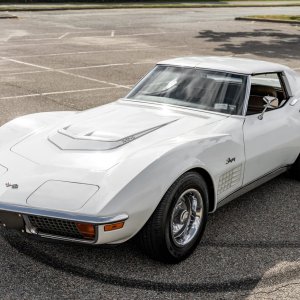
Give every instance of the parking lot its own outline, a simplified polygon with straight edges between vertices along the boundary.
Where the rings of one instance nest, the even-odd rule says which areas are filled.
[[[140,9],[67,11],[55,12],[20,12],[17,19],[0,19],[0,125],[18,116],[36,112],[62,110],[81,110],[107,103],[126,95],[132,86],[159,61],[173,57],[199,55],[229,55],[262,59],[282,63],[300,71],[300,27],[284,24],[236,21],[233,17],[257,14],[300,14],[300,7],[271,8]],[[93,247],[46,241],[0,230],[0,297],[6,299],[63,299],[101,299],[299,299],[300,289],[300,183],[283,175],[222,208],[210,217],[203,241],[191,257],[178,265],[164,265],[149,259],[140,252],[134,241],[118,246]]]

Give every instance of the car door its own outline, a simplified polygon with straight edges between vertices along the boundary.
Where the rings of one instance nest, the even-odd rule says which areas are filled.
[[[290,99],[284,84],[283,78],[281,73],[272,73],[268,74],[261,74],[251,77],[251,87],[248,108],[243,128],[245,148],[245,156],[246,160],[243,185],[246,185],[265,175],[285,166],[290,165],[295,161],[300,151],[300,143],[299,138],[300,122],[299,103],[294,104],[293,99]],[[275,102],[277,107],[267,111],[262,115],[265,103],[263,100],[264,95],[279,98]]]

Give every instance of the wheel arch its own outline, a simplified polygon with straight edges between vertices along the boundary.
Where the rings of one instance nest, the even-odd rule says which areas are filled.
[[[197,167],[190,170],[188,171],[193,171],[197,173],[204,178],[205,181],[207,185],[209,196],[209,212],[213,212],[215,209],[216,200],[216,196],[213,179],[212,178],[208,171],[202,168],[198,167]]]

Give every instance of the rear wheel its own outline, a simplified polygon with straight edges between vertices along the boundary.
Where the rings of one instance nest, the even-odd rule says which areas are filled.
[[[292,167],[291,172],[292,176],[298,180],[300,180],[300,154],[298,158]]]
[[[189,256],[197,246],[203,234],[207,220],[208,208],[208,192],[206,184],[203,178],[197,172],[188,172],[180,177],[169,189],[165,195],[157,208],[149,220],[139,234],[140,243],[147,255],[154,259],[169,263],[177,263]]]

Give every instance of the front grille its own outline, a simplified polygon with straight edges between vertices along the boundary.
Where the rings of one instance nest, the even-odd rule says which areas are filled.
[[[45,217],[35,216],[28,216],[30,222],[32,226],[36,228],[38,232],[48,234],[61,236],[71,238],[79,239],[83,239],[85,238],[81,235],[76,226],[76,223],[72,221],[57,219]]]

